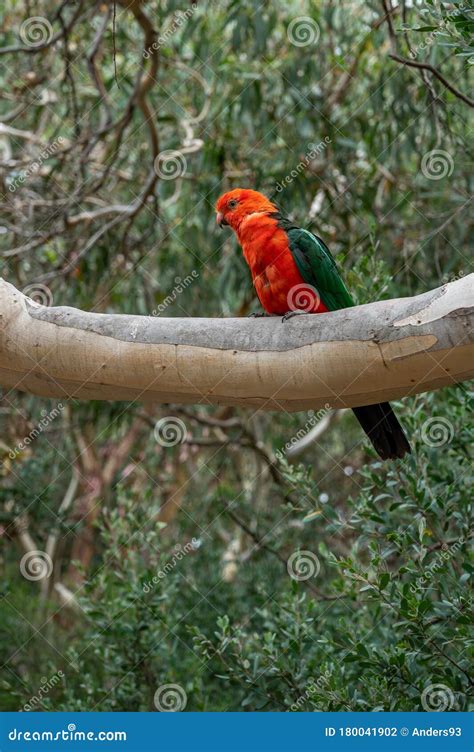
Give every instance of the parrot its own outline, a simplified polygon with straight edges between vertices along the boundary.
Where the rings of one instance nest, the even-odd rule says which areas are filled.
[[[221,195],[216,203],[216,222],[219,227],[229,226],[236,235],[252,277],[253,284],[259,300],[266,314],[282,316],[284,320],[300,313],[321,314],[353,306],[354,302],[342,279],[335,261],[323,240],[308,230],[298,227],[285,217],[275,203],[259,192],[251,189],[236,188]],[[384,403],[355,407],[353,411],[358,421],[382,460],[401,458],[411,452],[410,444],[389,403]]]

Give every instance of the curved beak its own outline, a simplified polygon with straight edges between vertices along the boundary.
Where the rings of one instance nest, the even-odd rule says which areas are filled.
[[[225,226],[228,226],[228,223],[225,219],[223,213],[219,212],[218,212],[216,216],[216,224],[221,228]]]

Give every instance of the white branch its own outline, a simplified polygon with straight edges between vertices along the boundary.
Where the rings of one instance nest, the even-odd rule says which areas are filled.
[[[306,433],[300,438],[291,443],[286,450],[287,457],[292,459],[298,456],[302,453],[312,444],[318,441],[321,437],[328,429],[334,421],[339,419],[342,415],[344,411],[342,410],[336,410],[328,413],[315,425]]]
[[[324,407],[342,408],[374,403],[436,389],[474,377],[474,274],[469,276],[417,297],[383,301],[325,314],[300,316],[283,323],[280,318],[242,319],[169,318],[90,313],[71,308],[50,308],[37,305],[5,281],[0,281],[0,385],[40,395],[64,398],[141,401],[159,403],[192,403],[237,405],[260,409],[295,411]]]

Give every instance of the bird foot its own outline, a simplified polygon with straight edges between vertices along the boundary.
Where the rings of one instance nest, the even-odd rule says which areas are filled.
[[[268,315],[264,312],[254,312],[256,313],[251,313],[247,316],[250,318],[256,318],[265,317]]]
[[[290,310],[282,316],[282,323],[284,323],[289,320],[295,316],[307,314],[308,312],[304,310]]]

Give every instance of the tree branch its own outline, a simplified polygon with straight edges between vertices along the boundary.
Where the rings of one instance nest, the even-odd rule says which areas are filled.
[[[417,62],[416,61],[403,58],[395,54],[389,54],[389,57],[395,61],[407,66],[431,72],[446,88],[458,98],[465,102],[469,107],[474,107],[474,101],[454,87],[438,70],[429,64]]]
[[[319,315],[303,315],[284,323],[277,317],[262,319],[187,319],[90,313],[71,308],[39,306],[3,280],[0,284],[0,385],[40,395],[82,399],[131,400],[152,403],[224,404],[279,411],[353,407],[403,397],[464,381],[474,376],[474,273],[421,296],[378,302]]]

